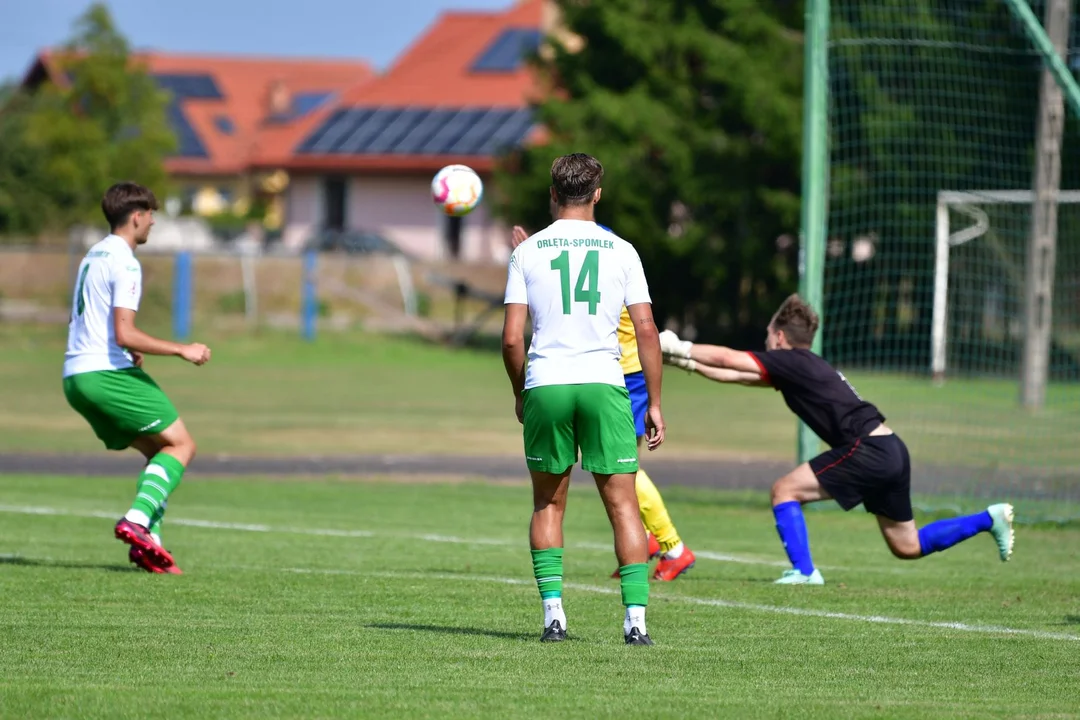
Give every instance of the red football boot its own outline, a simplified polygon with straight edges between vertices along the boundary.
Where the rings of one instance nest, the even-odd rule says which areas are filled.
[[[681,555],[677,558],[673,558],[661,557],[660,561],[657,565],[653,577],[654,580],[665,581],[672,581],[693,567],[696,560],[694,554],[689,548],[684,545]]]
[[[168,572],[167,568],[172,567],[175,563],[170,553],[155,542],[147,529],[126,519],[121,519],[116,525],[114,531],[116,538],[141,551],[144,555],[144,559],[159,568],[164,572]]]
[[[156,574],[183,574],[180,568],[174,564],[167,567],[162,567],[153,563],[141,549],[132,546],[129,552],[129,560],[142,569],[148,572]]]

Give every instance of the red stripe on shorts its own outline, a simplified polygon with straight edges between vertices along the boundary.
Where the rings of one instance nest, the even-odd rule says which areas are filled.
[[[849,452],[834,462],[815,473],[815,476],[819,476],[827,471],[836,467],[852,456],[861,443],[861,438],[856,440]]]

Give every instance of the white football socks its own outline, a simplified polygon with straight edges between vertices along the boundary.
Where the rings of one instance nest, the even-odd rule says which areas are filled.
[[[150,524],[150,518],[145,512],[135,509],[131,509],[125,514],[124,519],[128,521],[146,528],[148,528]]]
[[[550,598],[548,599],[543,599],[542,603],[544,611],[544,629],[548,628],[554,620],[558,620],[564,631],[566,630],[566,617],[561,602],[561,598]]]
[[[642,606],[632,606],[626,608],[624,619],[624,635],[628,635],[632,628],[636,627],[641,634],[647,634],[645,619],[645,612],[646,608]]]

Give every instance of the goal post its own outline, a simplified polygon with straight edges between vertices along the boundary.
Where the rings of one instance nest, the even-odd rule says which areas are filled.
[[[982,206],[1002,205],[1019,207],[1026,211],[1036,202],[1036,192],[1028,190],[987,190],[983,191],[938,191],[935,215],[935,250],[931,334],[931,370],[933,378],[939,384],[945,381],[947,369],[950,252],[954,248],[976,241],[990,230],[990,218]],[[1059,191],[1054,201],[1058,204],[1080,204],[1080,191]],[[953,213],[965,216],[969,223],[958,227],[951,220]]]
[[[938,506],[977,506],[984,498],[1000,497],[1022,505],[1024,518],[1080,517],[1080,346],[1080,88],[1072,72],[1080,68],[1080,27],[1073,30],[1071,0],[807,0],[803,196],[799,287],[818,307],[822,320],[820,352],[877,404],[911,449],[914,492],[932,494]],[[804,426],[799,429],[799,459],[805,461],[822,446]]]

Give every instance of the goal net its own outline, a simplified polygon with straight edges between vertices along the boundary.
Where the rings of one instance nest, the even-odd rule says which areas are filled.
[[[830,143],[828,238],[825,267],[823,353],[857,382],[861,393],[880,405],[891,426],[907,441],[913,457],[913,492],[924,507],[976,507],[992,498],[1011,500],[1027,520],[1080,519],[1080,189],[1079,125],[1068,107],[1060,146],[1061,178],[1057,201],[1056,257],[1035,256],[1049,267],[1050,336],[1044,393],[1037,405],[1021,403],[1026,336],[1030,328],[1030,245],[1036,205],[1033,181],[1039,148],[1038,109],[1043,59],[1005,3],[958,0],[832,0],[829,37]],[[1031,9],[1042,19],[1043,5],[1033,2]]]

